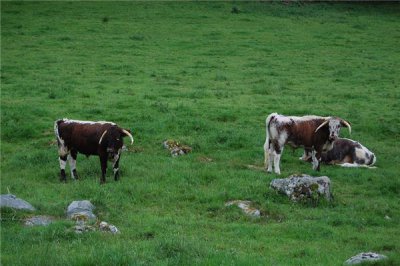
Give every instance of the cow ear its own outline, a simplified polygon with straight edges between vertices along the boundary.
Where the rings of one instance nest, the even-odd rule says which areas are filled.
[[[131,131],[128,129],[121,129],[121,132],[122,136],[128,136],[130,138],[131,142],[132,145],[134,141],[132,135],[131,136]]]

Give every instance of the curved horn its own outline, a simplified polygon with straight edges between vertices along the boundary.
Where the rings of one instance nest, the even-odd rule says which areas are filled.
[[[131,146],[133,144],[134,140],[132,136],[127,130],[123,129],[122,130],[122,131],[125,135],[129,137],[131,141]]]
[[[103,138],[107,132],[107,130],[105,130],[101,136],[99,142],[100,145],[101,143]]]
[[[349,129],[349,134],[351,134],[351,127],[350,123],[346,122],[348,121],[342,120],[341,121],[344,125],[346,127]]]
[[[324,121],[315,131],[316,132],[321,128],[330,122],[329,121],[328,119]]]

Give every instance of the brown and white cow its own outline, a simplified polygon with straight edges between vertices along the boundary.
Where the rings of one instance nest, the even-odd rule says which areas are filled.
[[[296,116],[286,116],[275,113],[271,113],[266,120],[266,140],[264,145],[265,161],[265,167],[268,172],[272,172],[272,162],[274,165],[275,173],[280,175],[280,159],[285,144],[287,144],[294,148],[302,147],[311,151],[313,166],[313,170],[319,170],[322,151],[327,149],[338,136],[340,131],[341,126],[348,127],[351,133],[351,127],[349,123],[341,118],[335,117],[305,116],[300,117]]]
[[[358,142],[350,139],[342,138],[337,138],[332,144],[332,146],[322,152],[321,162],[327,164],[335,164],[339,165],[343,167],[363,167],[372,168],[376,161],[376,157],[374,153]],[[299,159],[306,161],[311,161],[311,150],[305,149],[303,156]]]
[[[65,167],[68,159],[71,171],[71,176],[73,179],[78,178],[76,167],[77,154],[80,153],[87,156],[96,155],[100,158],[102,174],[100,181],[100,183],[104,183],[107,165],[107,159],[113,162],[114,179],[118,181],[119,175],[119,162],[123,145],[123,137],[128,136],[131,140],[131,144],[133,144],[133,138],[129,130],[121,128],[112,122],[98,121],[100,122],[85,121],[65,119],[61,119],[56,121],[55,120],[54,129],[57,140],[60,166],[61,169],[60,180],[65,182],[66,180]]]

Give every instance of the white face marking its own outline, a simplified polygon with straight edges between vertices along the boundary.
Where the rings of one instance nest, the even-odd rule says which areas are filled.
[[[117,154],[114,156],[113,161],[113,167],[114,169],[115,165],[117,162],[120,156],[122,149],[119,149]]]
[[[329,120],[329,127],[330,137],[335,138],[337,138],[339,134],[341,126],[340,121],[337,119],[333,119]]]

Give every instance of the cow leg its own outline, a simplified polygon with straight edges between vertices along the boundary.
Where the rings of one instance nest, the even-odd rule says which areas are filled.
[[[274,162],[274,151],[272,147],[270,147],[268,151],[268,165],[267,172],[272,173],[272,169],[273,171],[272,167]]]
[[[264,145],[264,165],[266,170],[267,170],[269,166],[268,161],[269,163],[269,141],[267,140]]]
[[[59,156],[60,170],[61,168],[60,175],[60,181],[62,182],[66,182],[66,175],[65,170],[67,162],[67,159],[68,155],[62,155],[64,156]]]
[[[105,156],[100,156],[101,169],[102,173],[101,175],[100,184],[104,184],[106,180],[105,178],[107,166],[107,155],[103,155]]]
[[[279,175],[281,174],[280,169],[280,160],[283,149],[283,147],[279,147],[279,145],[275,145],[273,153],[274,167],[275,173]]]
[[[313,170],[321,171],[320,170],[321,153],[321,151],[317,151],[313,150],[312,153],[312,162]]]
[[[274,167],[275,173],[279,175],[281,174],[280,169],[280,161],[281,153],[280,153],[276,151],[274,151]]]
[[[79,177],[76,170],[76,163],[77,155],[77,151],[74,150],[73,149],[68,157],[71,173],[71,177],[74,179],[79,179]]]
[[[116,157],[118,158],[114,159],[113,168],[114,176],[114,180],[117,181],[119,180],[119,162],[120,158],[118,154]]]
[[[310,150],[306,148],[305,147],[302,157],[301,157],[298,159],[306,162],[310,160],[311,154],[311,150]]]

